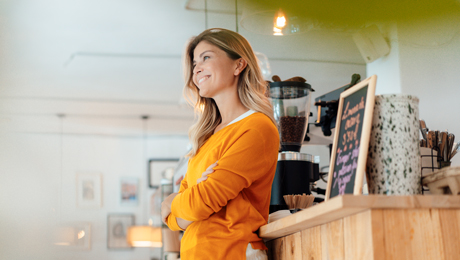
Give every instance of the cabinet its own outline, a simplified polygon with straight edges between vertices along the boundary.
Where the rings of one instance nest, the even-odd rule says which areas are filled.
[[[379,195],[359,196],[345,195],[330,200],[261,227],[260,236],[265,239],[268,248],[269,260],[281,260],[294,259],[298,260],[343,259],[357,260],[362,259],[418,259],[460,259],[460,196],[383,196]]]

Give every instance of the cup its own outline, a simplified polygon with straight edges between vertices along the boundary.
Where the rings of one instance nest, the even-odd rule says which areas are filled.
[[[421,162],[419,142],[419,111],[418,107],[419,99],[414,96],[402,94],[391,94],[389,95],[379,95],[375,97],[375,103],[366,170],[369,194],[408,195],[421,194]]]

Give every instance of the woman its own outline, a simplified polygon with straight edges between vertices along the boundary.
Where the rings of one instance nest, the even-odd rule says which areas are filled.
[[[279,146],[279,137],[271,106],[265,94],[266,86],[250,44],[240,35],[227,29],[208,29],[190,41],[186,49],[185,59],[186,85],[183,93],[195,103],[198,119],[197,123],[191,127],[189,134],[192,145],[187,173],[181,183],[179,193],[171,194],[162,204],[162,219],[173,230],[186,230],[181,241],[181,259],[266,259],[265,246],[261,238],[257,234],[259,227],[267,223],[269,208],[271,187],[275,172]]]

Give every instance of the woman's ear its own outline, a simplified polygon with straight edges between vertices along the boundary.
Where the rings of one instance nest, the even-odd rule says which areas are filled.
[[[242,58],[241,58],[237,60],[237,67],[234,72],[234,76],[237,76],[246,68],[247,64],[246,60],[245,60]]]

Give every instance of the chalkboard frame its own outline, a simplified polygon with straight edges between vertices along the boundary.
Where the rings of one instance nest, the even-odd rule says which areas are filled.
[[[362,189],[365,171],[371,128],[373,116],[376,82],[377,76],[374,75],[362,81],[340,94],[338,111],[337,115],[342,115],[345,98],[354,94],[363,88],[368,87],[367,91],[365,108],[364,109],[364,114],[361,132],[359,152],[357,163],[356,173],[353,191],[353,195],[358,195],[362,194]],[[342,116],[337,116],[333,146],[331,153],[331,157],[328,178],[325,200],[330,200],[334,168],[336,160],[337,149],[340,129],[342,122]]]

